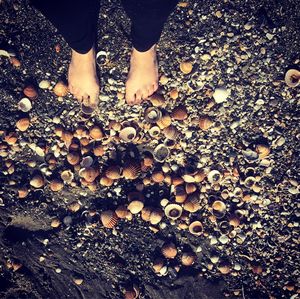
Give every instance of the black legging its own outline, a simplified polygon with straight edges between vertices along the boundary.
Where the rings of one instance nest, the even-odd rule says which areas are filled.
[[[73,50],[83,54],[88,52],[92,47],[95,42],[97,18],[99,13],[100,4],[100,0],[32,0],[33,5],[41,11],[52,23],[59,31]],[[141,52],[148,51],[159,39],[165,22],[175,6],[178,0],[121,0],[124,8],[131,21],[131,36],[133,47]]]

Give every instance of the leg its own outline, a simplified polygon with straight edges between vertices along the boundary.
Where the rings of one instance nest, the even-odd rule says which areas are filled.
[[[98,79],[96,75],[95,52],[94,46],[96,38],[96,27],[99,10],[99,0],[32,0],[33,5],[41,11],[53,24],[59,31],[72,49],[72,57],[68,73],[69,87],[71,92],[80,100],[84,100],[86,104],[88,103],[92,105],[96,103],[98,99],[99,88],[98,83]]]
[[[133,47],[128,78],[126,84],[126,100],[128,104],[140,103],[142,99],[144,99],[151,95],[158,87],[158,69],[156,55],[156,44],[159,40],[165,22],[179,0],[122,0],[123,5],[126,12],[132,21],[131,32]]]

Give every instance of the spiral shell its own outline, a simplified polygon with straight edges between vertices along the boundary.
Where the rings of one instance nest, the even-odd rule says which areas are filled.
[[[128,206],[128,210],[133,214],[138,214],[143,209],[144,205],[144,203],[143,202],[138,200],[133,200],[135,201],[130,202]]]
[[[165,258],[172,259],[176,257],[177,253],[177,249],[174,243],[171,242],[169,243],[164,244],[162,248],[161,247],[161,252]]]
[[[135,179],[139,176],[141,169],[140,163],[136,161],[132,160],[126,162],[123,168],[123,176],[127,179]]]
[[[24,95],[30,99],[31,100],[36,100],[38,96],[38,94],[34,86],[30,85],[26,87],[25,87],[23,91]]]
[[[68,88],[66,84],[62,81],[58,81],[60,82],[57,82],[53,89],[53,93],[54,92],[56,96],[62,97],[66,96],[68,92]]]
[[[163,129],[171,125],[172,121],[172,120],[169,114],[165,113],[164,113],[159,120],[156,121],[156,124],[161,128],[159,129]]]
[[[299,71],[295,69],[291,69],[287,71],[285,75],[285,83],[290,87],[295,87],[299,85],[300,81],[300,71]]]
[[[183,205],[183,208],[187,211],[193,213],[197,211],[201,208],[199,194],[195,193],[193,194],[189,194],[187,198]]]
[[[132,142],[135,138],[137,134],[136,129],[133,127],[126,127],[121,130],[120,129],[119,136],[123,141],[128,142]]]
[[[89,135],[92,139],[97,140],[102,139],[104,135],[100,127],[96,125],[95,125],[91,127],[89,131]]]
[[[175,126],[171,125],[167,127],[163,130],[163,132],[166,138],[173,140],[176,140],[179,135],[179,131]]]
[[[104,227],[108,228],[112,228],[117,224],[118,220],[118,218],[115,212],[111,210],[108,210],[101,212],[100,217],[102,223]]]
[[[149,98],[150,103],[151,102],[154,107],[159,107],[165,105],[165,100],[163,96],[164,95],[162,95],[158,93],[156,93],[152,94]]]
[[[128,213],[128,211],[126,207],[127,206],[122,205],[120,206],[118,206],[115,211],[115,212],[118,217],[119,218],[123,219],[127,217]]]
[[[50,187],[49,185],[50,189],[54,192],[57,192],[63,189],[64,185],[62,181],[58,179],[54,179],[50,181]]]
[[[199,125],[200,129],[204,130],[205,131],[209,129],[213,124],[213,122],[210,117],[207,116],[203,116],[199,118]]]
[[[112,166],[109,166],[107,170],[105,172],[106,177],[107,177],[113,180],[119,179],[121,176],[121,168],[119,166],[115,165],[110,165]]]
[[[196,221],[192,222],[189,226],[189,231],[190,233],[198,236],[202,234],[203,232],[203,226],[201,222],[199,221]]]
[[[179,105],[173,109],[172,114],[171,112],[171,117],[176,120],[183,120],[187,118],[188,116],[187,110],[185,106],[182,104]]]
[[[16,123],[16,126],[19,130],[23,132],[24,131],[25,131],[29,128],[30,122],[29,118],[21,118],[23,119],[19,119]]]
[[[185,252],[182,254],[181,261],[184,266],[189,266],[193,265],[196,259],[196,255],[192,252]]]
[[[32,105],[30,100],[27,98],[22,98],[18,103],[18,109],[22,111],[23,112],[27,112],[31,110],[32,109]]]
[[[266,146],[268,145],[258,144],[256,147],[256,151],[258,154],[260,159],[263,159],[267,157],[270,153],[271,152],[270,147]]]
[[[144,116],[146,121],[150,123],[155,123],[162,117],[162,113],[160,109],[156,107],[149,107],[145,110],[145,114]]]
[[[80,161],[80,156],[78,152],[69,152],[67,155],[67,160],[69,164],[75,166],[73,165],[78,165]]]
[[[184,61],[180,63],[180,69],[183,74],[187,74],[191,73],[193,68],[193,64],[191,62],[187,61]]]
[[[34,175],[32,179],[30,181],[30,185],[35,188],[39,188],[43,187],[45,182],[44,181],[44,177],[43,179],[42,175],[37,174],[35,175]]]
[[[182,207],[180,205],[176,204],[168,204],[165,208],[165,210],[164,211],[166,216],[171,219],[174,220],[178,219],[181,216],[182,212]]]

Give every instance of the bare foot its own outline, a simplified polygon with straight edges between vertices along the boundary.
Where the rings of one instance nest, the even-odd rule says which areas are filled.
[[[158,68],[156,54],[156,45],[153,45],[148,51],[144,52],[140,52],[133,48],[131,56],[130,69],[126,83],[126,93],[125,97],[127,104],[131,105],[136,104],[140,104],[142,100],[147,98],[153,94],[157,90],[158,86]]]
[[[81,54],[73,50],[72,51],[72,58],[69,66],[68,75],[69,89],[72,94],[80,101],[82,101],[84,105],[96,108],[98,103],[99,91],[99,83],[96,72],[95,51],[93,47],[89,52],[85,54]]]

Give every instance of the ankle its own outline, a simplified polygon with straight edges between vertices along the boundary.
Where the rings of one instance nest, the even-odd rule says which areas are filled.
[[[79,53],[72,49],[71,50],[72,61],[85,61],[95,60],[95,50],[93,46],[88,52],[83,54],[81,53]]]

